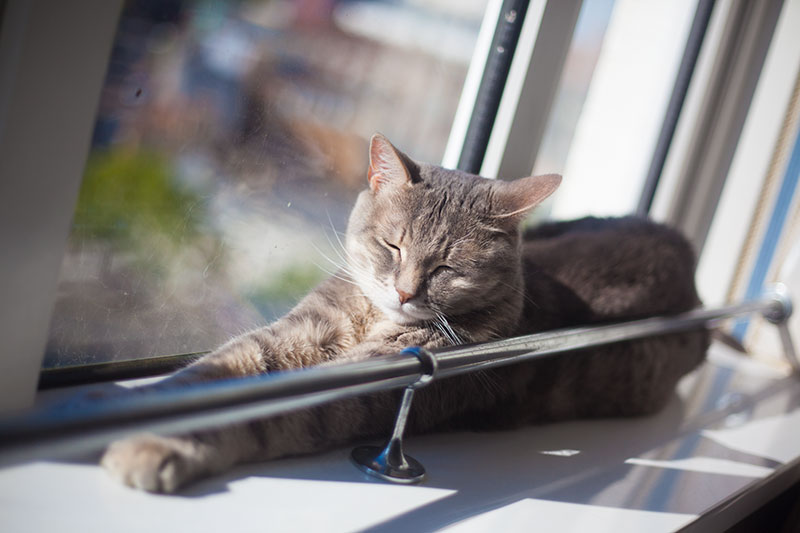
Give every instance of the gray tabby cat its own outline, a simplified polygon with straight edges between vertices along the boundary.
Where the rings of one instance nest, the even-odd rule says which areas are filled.
[[[520,223],[530,210],[556,190],[562,178],[552,174],[507,182],[487,179],[411,160],[378,134],[370,144],[369,188],[360,194],[350,217],[345,244],[348,265],[305,297],[289,314],[271,325],[238,337],[170,378],[161,387],[258,374],[318,364],[358,360],[412,346],[440,347],[459,342],[476,342],[575,325],[686,311],[699,304],[693,281],[694,257],[686,241],[670,229],[639,219],[589,219],[546,225],[521,234]],[[579,417],[641,415],[654,412],[668,401],[677,379],[701,363],[709,341],[706,331],[662,336],[493,370],[489,375],[467,375],[437,381],[417,393],[407,429],[412,433],[451,430],[482,430]],[[189,481],[223,471],[235,464],[314,452],[355,440],[388,436],[397,405],[396,392],[360,397],[251,423],[177,437],[140,436],[112,444],[102,459],[103,466],[124,484],[150,491],[171,493]]]

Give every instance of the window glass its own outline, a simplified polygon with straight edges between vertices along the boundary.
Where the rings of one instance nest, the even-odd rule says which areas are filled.
[[[120,20],[60,280],[44,365],[48,367],[209,350],[232,336],[281,316],[341,261],[339,241],[356,194],[365,186],[368,137],[378,130],[420,160],[440,161],[486,3],[482,0],[459,0],[372,2],[335,0],[243,1],[132,0],[126,3]]]
[[[552,172],[563,173],[570,147],[598,60],[615,0],[586,0],[582,4],[570,46],[565,60],[560,82],[546,131],[541,144],[534,171],[535,174]]]
[[[583,4],[560,83],[558,95],[534,169],[534,173],[557,172],[564,175],[564,180],[552,203],[552,217],[562,219],[591,215],[608,216],[629,214],[635,210],[652,156],[697,5],[697,0],[586,0]]]

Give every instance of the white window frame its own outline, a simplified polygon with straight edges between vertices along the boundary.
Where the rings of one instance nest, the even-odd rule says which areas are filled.
[[[746,257],[745,242],[755,216],[758,200],[773,161],[800,67],[800,34],[796,31],[800,24],[800,1],[792,0],[785,3],[739,141],[699,263],[697,277],[701,295],[708,304],[719,304],[743,295],[743,287],[733,288],[737,266],[741,259],[752,266],[753,257]],[[775,162],[780,168],[774,169],[781,177],[787,160]]]
[[[0,336],[3,346],[0,356],[0,412],[18,410],[31,405],[34,399],[48,334],[51,313],[56,294],[58,277],[94,126],[96,111],[111,51],[122,0],[7,0],[3,7],[0,31],[0,229],[0,290],[3,300],[0,310]]]

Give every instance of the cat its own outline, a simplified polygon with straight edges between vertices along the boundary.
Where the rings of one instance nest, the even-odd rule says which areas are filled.
[[[412,160],[378,133],[370,140],[368,188],[361,192],[350,216],[344,246],[348,264],[305,297],[295,308],[277,322],[234,339],[161,383],[157,388],[368,358],[414,346],[434,348],[460,343],[472,343],[565,327],[688,311],[700,303],[693,283],[694,255],[686,240],[669,228],[638,218],[605,219],[589,218],[570,222],[550,223],[522,232],[520,225],[529,212],[557,189],[562,177],[550,174],[509,181],[492,180]],[[585,417],[645,415],[656,411],[669,400],[677,380],[702,362],[709,342],[706,330],[632,341],[436,381],[417,392],[406,432],[513,428],[525,424]],[[173,492],[193,480],[224,471],[237,463],[311,453],[353,441],[389,435],[397,406],[397,392],[391,391],[347,400],[253,422],[175,437],[141,435],[111,444],[100,461],[111,475],[127,485],[153,492]]]

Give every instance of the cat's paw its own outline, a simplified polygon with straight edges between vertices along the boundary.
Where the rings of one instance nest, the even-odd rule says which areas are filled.
[[[112,443],[101,459],[101,464],[113,478],[128,486],[150,492],[171,493],[198,475],[199,451],[190,439],[160,437],[153,435],[143,435]]]

